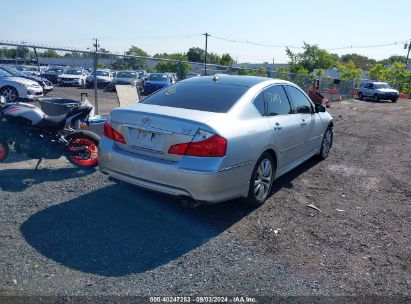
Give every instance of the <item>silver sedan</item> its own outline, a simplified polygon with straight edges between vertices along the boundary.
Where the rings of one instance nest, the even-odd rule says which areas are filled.
[[[99,151],[100,171],[114,179],[124,181],[148,189],[181,197],[190,202],[214,203],[236,198],[243,198],[246,203],[256,206],[263,204],[269,195],[274,180],[315,155],[324,160],[328,155],[333,141],[333,118],[322,105],[314,105],[306,94],[296,85],[287,81],[257,77],[216,75],[208,77],[198,77],[185,80],[154,93],[141,102],[131,106],[114,109],[105,124]]]

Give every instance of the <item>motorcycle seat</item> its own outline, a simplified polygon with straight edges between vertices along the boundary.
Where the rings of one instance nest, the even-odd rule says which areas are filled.
[[[65,124],[66,120],[66,116],[65,114],[63,115],[55,116],[51,116],[45,115],[42,120],[39,124],[39,126],[49,128],[54,128],[63,127]]]

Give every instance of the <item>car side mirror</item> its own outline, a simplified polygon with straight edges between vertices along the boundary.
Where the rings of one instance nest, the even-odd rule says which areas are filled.
[[[326,112],[326,109],[324,105],[320,104],[316,104],[315,107],[315,109],[316,113],[325,112]]]

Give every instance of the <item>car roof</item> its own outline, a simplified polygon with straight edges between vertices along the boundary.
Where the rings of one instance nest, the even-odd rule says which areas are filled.
[[[249,87],[253,87],[253,86],[263,82],[277,83],[281,82],[282,83],[288,83],[287,81],[276,79],[268,78],[266,77],[250,76],[230,75],[224,74],[217,74],[213,76],[207,76],[191,78],[184,80],[184,82],[200,83],[204,83],[217,82],[223,84],[235,85]]]
[[[387,82],[373,81],[366,81],[361,84],[369,84],[367,83],[374,84],[387,84]]]

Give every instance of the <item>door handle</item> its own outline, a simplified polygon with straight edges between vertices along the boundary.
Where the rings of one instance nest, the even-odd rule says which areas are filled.
[[[306,125],[307,123],[304,118],[303,120],[302,118],[301,125]]]
[[[274,128],[274,130],[279,131],[283,128],[278,122],[276,122]]]

